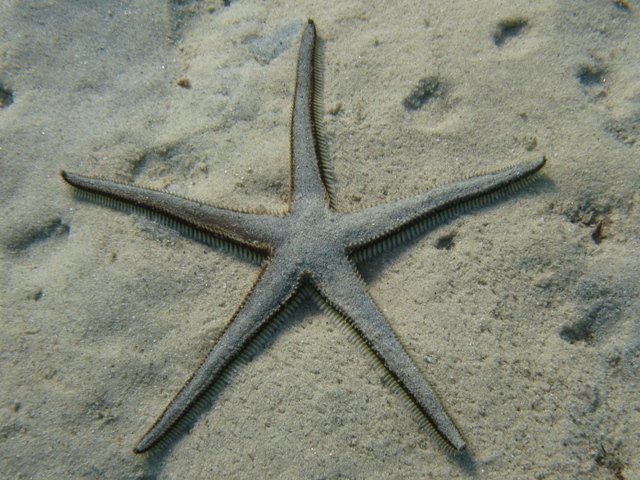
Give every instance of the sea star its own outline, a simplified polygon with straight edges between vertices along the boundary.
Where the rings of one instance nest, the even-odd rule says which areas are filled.
[[[166,192],[63,172],[62,177],[80,193],[113,206],[145,211],[208,243],[231,245],[234,251],[249,251],[264,259],[258,279],[198,369],[133,450],[140,454],[174,437],[178,424],[191,423],[197,406],[225,385],[230,374],[260,347],[282,319],[305,298],[312,297],[322,310],[342,322],[343,328],[369,356],[386,381],[402,397],[419,420],[450,451],[463,452],[466,442],[419,369],[409,356],[368,293],[354,263],[420,233],[440,222],[447,216],[484,203],[521,184],[544,166],[545,158],[441,186],[412,197],[350,212],[338,212],[333,208],[332,181],[320,128],[319,49],[314,22],[309,20],[304,30],[299,53],[291,128],[291,180],[289,206],[286,212],[276,215],[234,210],[209,205]]]

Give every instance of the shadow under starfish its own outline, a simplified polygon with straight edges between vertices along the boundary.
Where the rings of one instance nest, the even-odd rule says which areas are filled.
[[[309,19],[301,39],[291,129],[291,184],[288,210],[280,215],[262,214],[213,206],[162,191],[63,172],[62,177],[84,196],[117,208],[140,211],[162,219],[197,239],[213,245],[220,245],[261,260],[262,270],[254,285],[197,370],[133,450],[138,454],[168,442],[175,436],[179,425],[192,423],[199,404],[216,393],[227,383],[229,376],[259,348],[278,325],[305,298],[311,297],[323,311],[338,320],[348,335],[370,358],[387,383],[398,393],[425,428],[450,452],[463,452],[466,442],[419,369],[409,356],[368,293],[354,264],[414,236],[440,223],[448,216],[483,204],[511,191],[532,177],[546,163],[544,158],[441,186],[412,197],[350,212],[338,212],[333,207],[332,180],[321,130],[320,53],[314,22]]]

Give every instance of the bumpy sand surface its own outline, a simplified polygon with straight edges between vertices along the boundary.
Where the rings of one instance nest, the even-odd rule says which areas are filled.
[[[12,1],[1,8],[0,130],[0,477],[5,478],[496,478],[640,478],[639,410],[640,346],[640,5],[637,1],[277,2],[136,1]],[[251,286],[258,268],[142,218],[77,200],[59,177],[60,169],[140,183],[239,208],[283,209],[289,181],[288,134],[299,34],[307,17],[313,17],[325,41],[325,124],[340,208],[347,209],[408,195],[447,181],[547,155],[550,161],[537,181],[506,200],[455,219],[399,249],[360,266],[372,295],[425,373],[469,442],[469,455],[452,460],[425,434],[356,348],[311,303],[305,304],[268,347],[249,364],[171,450],[156,458],[137,457],[131,450],[194,370]]]

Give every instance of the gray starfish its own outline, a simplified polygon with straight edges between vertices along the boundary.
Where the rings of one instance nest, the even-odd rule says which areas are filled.
[[[140,454],[175,436],[178,425],[192,423],[199,406],[223,387],[232,373],[266,342],[277,326],[304,298],[312,297],[323,311],[341,322],[342,327],[370,358],[383,377],[408,405],[419,421],[443,445],[453,452],[465,451],[465,441],[421,372],[409,356],[368,293],[354,263],[422,232],[467,207],[477,206],[497,197],[528,179],[545,165],[545,158],[442,186],[412,197],[350,212],[337,212],[332,206],[331,178],[320,128],[319,48],[313,21],[309,20],[301,40],[291,128],[291,180],[289,209],[281,215],[261,214],[212,206],[165,192],[62,172],[62,177],[80,193],[113,206],[147,212],[156,218],[161,218],[198,239],[216,245],[226,245],[239,252],[250,252],[265,260],[259,277],[201,365],[133,450]]]

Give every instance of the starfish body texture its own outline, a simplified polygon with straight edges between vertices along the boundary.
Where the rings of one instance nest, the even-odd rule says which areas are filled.
[[[224,383],[227,373],[277,318],[299,303],[299,297],[312,297],[324,311],[341,319],[349,333],[370,356],[393,389],[401,395],[420,421],[445,447],[454,452],[464,451],[467,444],[431,387],[404,348],[369,295],[353,261],[365,258],[426,230],[449,212],[457,213],[464,205],[476,206],[501,194],[530,177],[544,165],[545,158],[442,186],[412,197],[350,212],[338,212],[332,207],[331,178],[319,125],[321,119],[318,42],[314,22],[309,20],[302,36],[298,64],[291,129],[291,180],[289,208],[284,214],[276,215],[238,211],[206,204],[166,192],[63,172],[62,177],[78,191],[113,205],[148,210],[185,228],[197,238],[208,237],[231,244],[264,258],[260,274],[253,287],[197,370],[133,450],[141,454],[171,437],[179,424],[193,420],[191,413],[216,384]]]

